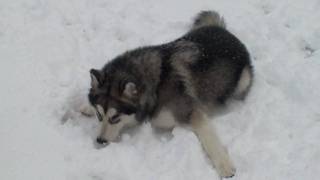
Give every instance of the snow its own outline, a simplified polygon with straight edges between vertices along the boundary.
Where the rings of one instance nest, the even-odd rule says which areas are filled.
[[[179,0],[175,1],[165,0],[160,1],[138,0],[108,1],[104,0],[14,0],[0,0],[0,81],[2,85],[0,92],[1,105],[0,116],[0,180],[42,179],[67,180],[71,179],[84,180],[133,180],[220,179],[204,154],[196,137],[189,129],[177,128],[173,131],[173,137],[154,134],[149,123],[134,131],[124,134],[120,143],[114,143],[104,148],[97,148],[94,142],[100,126],[96,119],[82,116],[76,112],[76,102],[85,100],[89,82],[89,68],[99,68],[109,60],[126,50],[141,46],[168,42],[180,36],[189,29],[192,19],[200,10],[211,9],[219,11],[225,18],[229,29],[245,43],[251,53],[255,70],[255,80],[254,85],[246,101],[232,103],[226,112],[216,116],[212,122],[216,124],[219,136],[227,147],[237,169],[237,175],[232,179],[243,180],[253,179],[266,180],[272,179],[309,180],[318,179],[318,175],[313,173],[320,172],[320,95],[319,91],[320,69],[320,26],[318,22],[320,18],[320,1],[316,0],[305,1],[253,0],[226,1],[222,0]],[[61,120],[67,110],[71,116],[65,121]]]

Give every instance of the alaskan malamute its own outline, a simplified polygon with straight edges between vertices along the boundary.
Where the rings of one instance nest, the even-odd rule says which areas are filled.
[[[102,123],[101,132],[97,139],[98,143],[105,144],[116,140],[124,128],[150,121],[153,127],[165,129],[170,129],[179,124],[189,124],[200,141],[206,153],[215,166],[221,177],[232,177],[236,172],[227,152],[219,140],[213,127],[208,123],[208,119],[215,108],[222,104],[229,98],[234,97],[242,100],[248,92],[252,83],[253,75],[249,54],[245,46],[232,34],[227,30],[224,20],[219,14],[213,11],[203,11],[197,15],[190,31],[183,36],[171,42],[162,45],[142,47],[126,52],[120,55],[109,62],[100,70],[93,69],[90,71],[91,77],[91,87],[88,98],[98,118]]]

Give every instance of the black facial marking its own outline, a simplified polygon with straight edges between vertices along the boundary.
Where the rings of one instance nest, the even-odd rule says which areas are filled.
[[[88,94],[89,103],[90,101],[91,105],[94,105],[97,101],[98,97],[99,96],[91,92]],[[93,90],[89,90],[91,91]]]
[[[133,114],[137,112],[137,108],[133,106],[129,105],[122,105],[121,107],[120,105],[119,111],[124,114],[129,115]]]
[[[103,119],[101,114],[97,111],[96,114],[99,121],[102,121]]]

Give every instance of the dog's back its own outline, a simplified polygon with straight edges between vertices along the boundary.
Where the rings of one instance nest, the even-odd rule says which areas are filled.
[[[212,105],[218,103],[222,103],[231,96],[241,99],[243,99],[249,90],[252,82],[252,69],[249,55],[244,45],[233,35],[225,29],[226,25],[222,17],[220,17],[217,13],[209,11],[209,12],[206,11],[199,14],[194,23],[192,30],[184,36],[173,42],[172,54],[169,61],[172,68],[177,79],[175,83],[182,82],[185,93],[198,101],[203,105]]]
[[[193,110],[189,107],[199,104],[209,110],[214,105],[225,102],[228,98],[232,96],[243,99],[249,90],[252,80],[252,70],[249,55],[245,47],[236,37],[226,30],[226,24],[223,19],[218,13],[210,11],[204,11],[197,16],[190,31],[185,35],[172,42],[162,45],[139,48],[128,52],[116,58],[105,66],[103,70],[107,74],[114,76],[112,77],[126,76],[119,79],[129,79],[137,83],[137,87],[141,87],[142,91],[141,105],[144,109],[144,113],[151,117],[159,111],[164,106],[169,106],[173,108],[179,106],[184,113]]]

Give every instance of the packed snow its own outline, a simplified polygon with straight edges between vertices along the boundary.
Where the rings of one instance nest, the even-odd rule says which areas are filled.
[[[232,179],[243,180],[314,180],[319,178],[320,164],[320,82],[320,0],[314,0],[202,0],[160,0],[124,0],[120,1],[100,0],[0,0],[0,54],[1,82],[0,97],[1,101],[0,120],[0,179],[5,180],[50,180],[178,180],[220,180],[218,175],[203,152],[195,135],[187,128],[175,128],[172,137],[165,134],[155,134],[149,124],[145,124],[140,128],[124,134],[121,142],[111,144],[104,148],[98,148],[94,143],[99,130],[99,124],[96,118],[87,118],[76,111],[78,102],[85,101],[89,85],[89,69],[101,67],[115,56],[127,50],[140,46],[164,43],[179,37],[189,30],[193,17],[201,10],[216,10],[224,16],[229,30],[242,40],[250,51],[255,71],[255,78],[252,90],[244,102],[232,102],[226,112],[213,118],[212,123],[216,124],[218,133],[226,147],[238,171]]]

